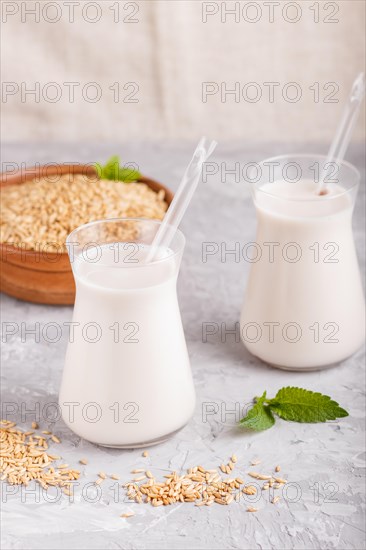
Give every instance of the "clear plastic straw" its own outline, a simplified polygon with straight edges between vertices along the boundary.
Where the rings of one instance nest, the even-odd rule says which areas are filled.
[[[344,110],[336,133],[331,145],[321,177],[318,192],[319,195],[325,194],[327,186],[327,179],[329,175],[333,170],[334,163],[342,161],[344,157],[351,138],[353,129],[358,117],[359,112],[365,93],[365,77],[364,73],[360,73],[357,77],[354,82]]]
[[[152,261],[157,251],[158,247],[169,247],[172,239],[181,221],[198,185],[203,165],[215,149],[217,142],[208,140],[204,137],[202,137],[184,174],[180,184],[172,202],[154,238],[146,258],[146,263]]]

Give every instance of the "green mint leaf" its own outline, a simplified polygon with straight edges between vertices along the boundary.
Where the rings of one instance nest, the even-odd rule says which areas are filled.
[[[262,431],[270,428],[275,424],[275,419],[269,407],[265,405],[266,397],[266,392],[264,392],[262,396],[257,399],[255,405],[252,407],[244,418],[240,420],[240,424],[242,427],[251,429],[257,431]]]
[[[137,181],[141,178],[140,172],[132,168],[126,167],[121,166],[120,159],[116,154],[107,161],[105,165],[98,164],[97,162],[94,166],[98,175],[99,179],[104,179],[116,181],[130,182]]]
[[[95,163],[94,166],[95,169],[100,180],[101,179],[102,179],[103,168],[102,167],[99,163]]]
[[[105,165],[101,167],[101,174],[103,179],[117,180],[118,178],[118,172],[120,164],[120,160],[118,156],[114,156],[110,157],[110,158],[106,163]]]
[[[272,411],[285,420],[289,421],[313,423],[322,422],[348,416],[348,412],[339,406],[337,402],[333,401],[330,397],[317,392],[295,387],[284,387],[278,391],[277,395],[272,399],[268,401],[268,405]]]
[[[121,168],[120,166],[118,173],[118,179],[119,181],[128,182],[132,182],[137,181],[140,179],[141,175],[138,171],[130,168]]]

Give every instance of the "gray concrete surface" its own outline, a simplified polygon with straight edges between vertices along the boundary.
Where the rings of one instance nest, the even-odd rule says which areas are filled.
[[[253,240],[255,227],[254,211],[245,183],[223,182],[216,176],[201,184],[182,226],[188,240],[178,285],[181,309],[197,394],[196,412],[189,424],[169,441],[151,449],[149,458],[142,458],[140,450],[121,451],[99,447],[78,438],[59,420],[54,424],[41,415],[41,427],[52,429],[63,441],[56,449],[68,464],[76,464],[81,457],[88,456],[89,464],[84,468],[74,499],[42,494],[3,487],[2,496],[3,525],[1,546],[5,549],[238,549],[360,549],[365,547],[364,505],[365,501],[364,393],[365,379],[364,349],[333,369],[307,373],[285,372],[271,368],[253,357],[231,336],[223,344],[218,336],[202,341],[202,322],[224,323],[231,328],[238,319],[249,265],[229,260],[224,264],[215,256],[204,264],[201,260],[202,241],[225,242],[229,245]],[[212,469],[227,460],[232,452],[238,455],[238,472],[248,472],[251,459],[261,458],[260,471],[267,471],[280,463],[283,475],[291,482],[279,503],[271,505],[267,491],[260,495],[257,514],[246,513],[247,500],[225,507],[218,505],[198,508],[190,503],[158,508],[128,503],[112,479],[103,484],[100,495],[88,487],[100,470],[119,473],[121,480],[129,480],[131,468],[146,466],[158,475],[200,464]],[[31,413],[22,423],[21,408],[33,409],[36,404],[56,403],[66,347],[67,335],[55,344],[29,337],[23,343],[19,332],[2,344],[2,404],[15,403],[19,412],[8,416],[27,428],[34,418]],[[259,433],[244,433],[236,428],[234,415],[221,416],[216,413],[203,422],[202,403],[213,402],[229,411],[266,389],[271,396],[283,385],[297,385],[329,394],[350,411],[350,416],[339,421],[316,425],[287,423],[279,420],[270,431]],[[34,147],[7,146],[3,148],[3,162],[83,161],[105,160],[109,154],[119,153],[124,160],[137,162],[143,172],[175,188],[193,149],[193,144],[160,144],[137,143],[126,145],[105,144],[98,146],[41,145]],[[2,295],[1,321],[29,325],[71,321],[72,308],[35,305]],[[245,145],[233,144],[217,148],[213,160],[227,162],[230,169],[237,162],[248,162],[291,150],[291,145],[264,145],[259,151]],[[364,235],[364,157],[361,147],[352,146],[348,158],[362,170],[362,182],[354,219],[354,228],[361,269],[365,268]],[[325,147],[306,144],[302,151],[325,152]],[[129,519],[120,519],[120,513],[134,510],[135,516]]]

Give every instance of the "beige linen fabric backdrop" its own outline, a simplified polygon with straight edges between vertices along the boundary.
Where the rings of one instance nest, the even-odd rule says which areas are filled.
[[[266,141],[329,141],[335,129],[342,106],[356,73],[363,69],[365,60],[365,2],[361,0],[330,2],[301,0],[297,2],[204,2],[192,0],[101,1],[93,2],[80,0],[76,2],[2,2],[2,140],[7,142],[108,141],[135,139],[195,139],[203,133],[222,141],[233,139],[255,142]],[[355,136],[356,141],[364,138],[364,125],[360,119]],[[220,96],[225,87],[239,91],[239,97],[232,94]],[[204,102],[202,94],[203,85],[211,92]],[[275,83],[273,101],[270,100],[270,82]],[[301,100],[290,102],[301,90]],[[257,94],[263,94],[257,102],[250,101]],[[96,94],[102,94],[98,101],[93,102]],[[26,93],[32,88],[38,95]],[[227,10],[237,10],[231,16]],[[319,98],[314,97],[319,87]]]

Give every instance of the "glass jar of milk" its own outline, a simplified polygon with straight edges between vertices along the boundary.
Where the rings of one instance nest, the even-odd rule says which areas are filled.
[[[312,370],[325,367],[341,361],[355,352],[365,340],[365,317],[363,292],[352,231],[352,214],[360,178],[358,171],[348,162],[340,162],[329,168],[326,193],[319,196],[319,180],[327,159],[321,156],[299,155],[277,157],[265,160],[255,167],[250,175],[257,218],[257,234],[253,249],[250,270],[241,317],[241,338],[250,352],[271,365],[290,370]]]
[[[170,248],[158,250],[157,259],[149,263],[144,261],[160,222],[140,219],[117,219],[92,222],[78,228],[68,237],[67,245],[76,284],[76,298],[59,399],[64,421],[75,433],[92,442],[107,446],[123,448],[144,446],[157,443],[169,437],[185,425],[193,413],[195,402],[195,394],[176,292],[176,283],[186,238],[179,230],[175,232]]]

